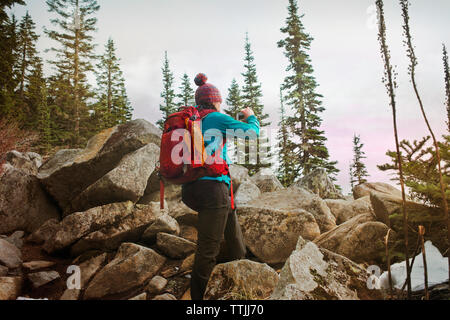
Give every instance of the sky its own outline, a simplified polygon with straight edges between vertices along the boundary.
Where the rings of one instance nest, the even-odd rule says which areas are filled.
[[[258,78],[262,86],[262,102],[272,122],[271,130],[276,131],[280,105],[279,88],[286,74],[287,60],[277,42],[284,37],[280,30],[286,22],[288,0],[97,0],[101,7],[98,13],[98,30],[94,35],[97,53],[101,54],[109,37],[115,41],[125,78],[127,91],[134,110],[134,119],[145,119],[154,123],[162,117],[159,110],[164,52],[167,51],[171,69],[174,74],[177,88],[181,85],[181,78],[185,72],[193,79],[197,73],[203,72],[221,92],[225,101],[233,77],[242,85],[245,34],[248,33],[254,55]],[[367,158],[365,162],[370,176],[368,181],[392,183],[389,174],[378,170],[376,166],[390,161],[385,152],[395,149],[392,114],[385,88],[381,81],[383,74],[383,64],[379,50],[375,20],[374,0],[298,0],[299,8],[306,31],[314,38],[310,53],[315,76],[319,85],[317,92],[323,95],[322,129],[325,133],[331,160],[338,160],[338,183],[347,194],[350,190],[349,166],[353,156],[353,134],[360,135]],[[413,0],[410,10],[411,26],[419,64],[417,68],[418,85],[430,123],[438,137],[446,133],[446,118],[442,42],[450,48],[450,0]],[[385,4],[388,43],[398,76],[397,105],[399,139],[415,140],[428,135],[407,71],[408,63],[402,41],[402,19],[399,1],[388,0]],[[44,0],[26,0],[27,6],[16,6],[11,10],[19,19],[28,10],[37,25],[37,31],[42,34],[37,46],[44,57],[49,58],[50,54],[43,51],[56,44],[43,34],[43,27],[51,27],[49,20],[54,16],[49,14]],[[51,66],[46,64],[46,73],[51,74]]]

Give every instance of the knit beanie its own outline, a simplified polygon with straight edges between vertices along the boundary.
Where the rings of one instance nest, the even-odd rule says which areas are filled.
[[[195,80],[195,84],[199,87],[195,94],[195,100],[197,105],[207,105],[212,104],[218,102],[222,103],[222,98],[220,93],[218,89],[214,85],[207,83],[208,78],[205,74],[201,73],[196,76]]]

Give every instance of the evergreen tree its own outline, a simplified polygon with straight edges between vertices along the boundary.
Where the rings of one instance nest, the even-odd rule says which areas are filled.
[[[232,118],[237,119],[237,117],[240,112],[243,108],[243,103],[240,89],[236,79],[233,79],[230,87],[228,90],[228,95],[226,101],[228,107],[224,110],[226,114],[230,115]]]
[[[16,86],[16,78],[14,72],[14,67],[17,61],[17,57],[16,53],[17,49],[17,29],[15,17],[10,18],[7,13],[6,10],[10,8],[16,4],[23,5],[25,4],[23,0],[2,0],[0,3],[0,118],[10,116],[14,109],[13,101],[14,99],[14,90]]]
[[[293,163],[292,152],[292,142],[290,138],[289,128],[288,127],[286,111],[284,105],[283,93],[280,87],[280,121],[278,125],[279,129],[278,136],[278,151],[279,165],[277,171],[278,178],[283,185],[287,187],[293,183],[295,175]]]
[[[17,48],[18,50],[17,29],[17,21],[13,15],[10,19],[6,14],[5,9],[6,4],[2,4],[0,7],[0,16],[2,16],[2,20],[0,22],[0,117],[17,117],[17,111],[15,107],[15,91],[17,84],[18,77],[16,71],[17,71],[16,67],[18,59]]]
[[[261,85],[258,80],[253,53],[247,32],[245,41],[244,72],[242,75],[244,78],[244,85],[242,89],[242,103],[244,107],[249,107],[253,109],[255,116],[259,119],[261,128],[271,125],[266,121],[270,115],[264,113],[264,107],[261,103],[260,100],[262,96]],[[266,149],[268,153],[265,157],[270,159],[270,148],[268,139],[262,135],[257,141],[255,146],[255,141],[246,140],[246,153],[248,157],[245,162],[244,166],[249,170],[249,174],[252,175],[262,168],[272,167],[270,163],[262,163],[261,154],[262,149]],[[255,164],[251,162],[250,152],[258,151]]]
[[[23,18],[19,26],[18,40],[18,44],[19,60],[17,66],[18,71],[20,76],[19,81],[19,95],[22,99],[24,95],[24,90],[30,68],[36,56],[37,56],[36,43],[39,37],[35,32],[35,24],[31,18],[28,12]]]
[[[238,120],[238,115],[243,108],[242,102],[242,98],[240,89],[236,79],[233,79],[230,87],[228,90],[228,95],[226,101],[228,108],[224,108],[224,112],[233,118]],[[232,145],[233,157],[233,162],[240,164],[238,159],[244,159],[245,154],[239,151],[238,145],[242,144],[242,139],[238,139],[237,137],[232,137],[233,141]]]
[[[174,78],[173,74],[170,70],[169,62],[166,50],[164,64],[162,69],[163,75],[163,91],[161,94],[161,98],[163,98],[163,104],[160,105],[160,109],[163,113],[163,119],[157,121],[157,125],[163,130],[164,123],[168,116],[176,111],[175,97],[176,97],[173,87],[174,83]]]
[[[293,116],[288,117],[287,122],[293,137],[293,142],[291,150],[296,156],[294,160],[296,168],[296,173],[294,179],[298,178],[302,172],[305,175],[309,173],[316,168],[321,167],[325,168],[332,179],[336,180],[334,175],[339,171],[336,167],[337,161],[329,161],[329,153],[325,143],[327,139],[324,135],[324,131],[320,130],[322,120],[318,115],[325,110],[320,99],[321,95],[316,93],[316,89],[318,85],[313,75],[313,68],[311,64],[311,60],[308,54],[313,38],[305,32],[305,29],[301,20],[302,16],[298,14],[297,0],[289,0],[289,4],[288,9],[289,13],[285,27],[281,29],[282,33],[286,34],[286,38],[278,42],[278,47],[284,48],[285,55],[290,62],[286,71],[290,74],[286,77],[282,89],[287,92],[285,99],[285,103],[291,107],[294,112]]]
[[[46,81],[43,74],[43,66],[41,58],[36,57],[33,61],[31,67],[32,67],[32,71],[28,78],[29,80],[25,91],[27,103],[33,111],[33,114],[29,114],[29,122],[33,124],[33,129],[36,129],[39,134],[39,148],[44,152],[48,152],[53,144],[52,135],[52,124],[51,111],[49,107],[47,99],[48,95]]]
[[[360,136],[354,135],[353,140],[353,146],[354,156],[353,161],[350,167],[351,176],[351,180],[352,190],[355,185],[359,185],[368,182],[365,178],[369,176],[365,165],[362,161],[362,159],[365,159],[365,153],[361,150],[364,145],[361,141]]]
[[[95,107],[95,116],[98,127],[101,129],[109,128],[114,126],[131,120],[132,110],[130,103],[127,97],[125,86],[125,81],[119,64],[120,60],[116,56],[116,51],[114,41],[110,38],[105,46],[105,53],[100,57],[100,61],[97,65],[97,69],[96,73],[97,79],[97,99],[98,101]]]
[[[176,96],[181,100],[178,104],[179,107],[186,106],[193,106],[195,103],[195,93],[191,85],[190,79],[189,78],[187,74],[185,73],[182,78],[182,82],[180,87],[179,88],[181,93]]]
[[[444,73],[445,79],[444,77],[445,82],[446,98],[447,118],[447,123],[449,134],[450,132],[450,75],[449,60],[447,52],[445,45],[443,45],[443,55],[444,69]]]
[[[97,20],[94,15],[100,8],[96,0],[46,0],[50,13],[55,13],[57,17],[50,21],[57,29],[51,30],[45,29],[45,33],[53,40],[59,43],[59,48],[51,48],[56,54],[56,61],[49,61],[56,67],[57,73],[52,83],[55,87],[53,100],[57,103],[62,117],[60,122],[61,128],[64,133],[60,136],[64,139],[63,143],[67,143],[74,147],[83,146],[90,135],[90,118],[89,99],[94,96],[87,81],[87,74],[93,71],[92,61],[97,58],[94,54],[93,33],[96,29]]]
[[[36,127],[37,115],[37,106],[36,101],[40,101],[40,88],[38,92],[39,97],[35,100],[33,96],[36,92],[31,93],[31,97],[25,90],[27,86],[29,86],[31,81],[30,77],[34,77],[33,81],[36,83],[42,83],[44,80],[44,76],[42,72],[42,62],[38,55],[36,48],[36,43],[39,38],[35,31],[35,24],[27,11],[19,26],[17,54],[16,72],[18,79],[18,84],[16,102],[16,116],[18,121],[27,129],[33,129]]]

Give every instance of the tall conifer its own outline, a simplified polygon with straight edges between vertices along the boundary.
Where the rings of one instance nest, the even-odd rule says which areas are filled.
[[[166,50],[164,64],[162,69],[163,77],[163,91],[161,94],[161,98],[163,98],[163,104],[160,105],[160,109],[163,114],[163,118],[157,122],[158,126],[163,129],[164,122],[170,114],[175,112],[177,110],[175,100],[176,96],[173,88],[174,84],[174,78],[173,74],[170,69],[169,61],[168,58]]]
[[[248,107],[252,108],[256,116],[260,122],[261,128],[269,126],[270,124],[267,120],[270,116],[264,112],[264,107],[260,101],[262,97],[261,84],[259,83],[255,65],[253,52],[251,48],[251,44],[247,32],[245,40],[244,71],[242,75],[244,78],[244,84],[242,90],[242,101],[243,107]],[[249,174],[252,175],[262,168],[266,168],[271,166],[271,164],[263,162],[261,156],[263,150],[266,150],[265,158],[270,159],[270,148],[268,138],[261,134],[260,138],[256,141],[246,141],[246,153],[248,157],[244,165],[249,169]],[[254,152],[257,151],[256,163],[251,159],[250,152]]]
[[[62,117],[63,130],[67,133],[64,137],[64,142],[74,146],[83,146],[91,133],[90,128],[90,108],[89,101],[94,95],[87,81],[87,74],[93,71],[93,61],[97,58],[94,53],[94,47],[92,34],[96,29],[97,20],[94,16],[100,7],[96,0],[47,0],[48,11],[57,15],[50,21],[56,28],[52,30],[45,29],[45,33],[53,40],[59,43],[59,47],[50,49],[56,53],[56,60],[50,62],[55,66],[57,73],[53,83],[56,87],[54,99],[59,105]]]
[[[180,99],[179,100],[178,106],[193,106],[195,103],[195,93],[191,85],[191,82],[188,75],[185,73],[182,78],[181,86],[179,88],[181,93],[176,96]]]
[[[288,16],[285,27],[280,30],[285,34],[286,38],[278,42],[278,47],[283,48],[286,57],[288,58],[289,64],[286,71],[290,74],[286,77],[282,88],[286,93],[285,102],[295,113],[286,120],[293,135],[293,146],[292,151],[296,156],[295,160],[296,172],[294,179],[297,179],[301,174],[306,175],[316,168],[321,167],[326,169],[328,173],[335,182],[335,174],[340,171],[336,168],[337,161],[329,161],[329,153],[325,143],[327,140],[324,135],[324,131],[320,130],[322,120],[319,115],[325,110],[321,101],[322,96],[316,92],[318,85],[313,75],[314,71],[312,65],[308,52],[310,48],[313,38],[306,32],[298,12],[297,0],[289,0],[288,12]]]
[[[354,135],[353,140],[353,148],[354,156],[353,161],[350,167],[351,177],[351,184],[353,189],[353,186],[362,184],[368,182],[365,178],[369,176],[365,165],[362,160],[366,158],[364,151],[362,149],[364,145],[361,141],[360,135]]]
[[[99,126],[102,128],[108,128],[125,122],[131,120],[132,109],[126,94],[125,81],[120,66],[120,59],[117,58],[115,45],[113,40],[110,38],[105,46],[105,53],[100,57],[96,72],[98,89],[97,90],[97,97],[98,101],[95,107],[96,118],[99,122]]]

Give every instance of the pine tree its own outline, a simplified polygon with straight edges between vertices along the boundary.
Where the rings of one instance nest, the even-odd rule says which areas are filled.
[[[52,139],[52,124],[51,111],[49,107],[47,99],[48,97],[47,85],[44,77],[42,60],[37,57],[31,62],[31,69],[32,71],[28,78],[29,79],[25,89],[26,100],[31,109],[35,111],[29,115],[29,121],[33,127],[39,134],[39,147],[41,151],[45,152],[49,151],[54,142]]]
[[[292,155],[292,142],[290,138],[286,112],[284,105],[284,101],[282,89],[280,87],[280,121],[278,125],[279,129],[278,136],[278,151],[279,165],[277,171],[278,178],[283,185],[287,187],[293,183],[295,175],[293,162]]]
[[[271,124],[265,120],[270,116],[264,112],[264,107],[260,101],[262,97],[261,85],[258,80],[255,63],[250,41],[247,32],[245,40],[244,73],[241,74],[244,78],[244,85],[242,89],[242,102],[243,106],[252,108],[256,116],[260,122],[261,128],[269,126]],[[246,159],[244,166],[249,170],[249,174],[252,175],[259,171],[262,168],[271,167],[271,163],[263,163],[261,156],[261,150],[266,149],[267,153],[265,156],[266,160],[271,158],[268,138],[261,135],[259,139],[256,142],[256,146],[254,141],[246,141],[246,153],[248,157],[248,162]],[[257,151],[256,163],[251,163],[253,162],[250,155],[250,149],[253,154],[253,151]]]
[[[288,9],[289,13],[286,23],[286,27],[282,28],[281,32],[286,34],[286,38],[278,42],[278,47],[284,48],[285,55],[290,62],[286,71],[290,73],[285,79],[282,89],[287,92],[285,99],[286,104],[290,106],[294,111],[294,115],[288,117],[287,122],[290,130],[293,135],[293,146],[292,151],[295,155],[294,162],[294,166],[296,167],[294,179],[297,179],[301,174],[306,175],[316,168],[321,167],[326,169],[331,179],[336,180],[334,175],[339,171],[336,167],[337,161],[329,161],[329,153],[325,143],[327,140],[324,135],[324,131],[320,130],[322,120],[318,115],[325,110],[320,99],[321,95],[316,93],[316,89],[318,85],[313,75],[314,70],[311,64],[311,60],[308,54],[313,38],[305,32],[305,29],[301,20],[302,16],[298,14],[297,0],[289,0],[289,4]]]
[[[450,75],[449,60],[446,48],[446,47],[443,43],[443,53],[444,73],[445,78],[444,76],[446,94],[446,98],[447,118],[447,123],[449,134],[450,132]]]
[[[365,159],[365,153],[361,150],[364,145],[361,141],[360,136],[354,135],[353,140],[353,146],[354,156],[353,161],[351,165],[351,180],[352,190],[355,185],[359,185],[368,182],[365,178],[369,176],[365,165],[362,161],[362,159]]]
[[[53,40],[59,43],[60,47],[50,49],[56,53],[56,61],[49,61],[56,67],[57,73],[53,83],[56,87],[54,91],[56,95],[53,100],[58,101],[62,117],[61,122],[66,142],[73,146],[83,146],[90,134],[90,112],[88,100],[94,95],[87,81],[87,74],[93,71],[92,61],[96,59],[92,34],[96,29],[97,20],[94,15],[100,8],[96,0],[46,0],[50,13],[55,13],[57,17],[50,21],[58,29],[52,30],[45,29],[45,33]]]
[[[21,5],[25,5],[24,0],[2,0],[0,3],[0,118],[13,116],[11,115],[14,110],[14,90],[17,84],[17,79],[14,73],[15,66],[17,62],[17,23],[13,15],[10,19],[6,11],[6,10],[16,4]]]
[[[0,15],[2,16],[2,20],[0,23],[0,117],[13,118],[18,117],[15,105],[15,90],[17,86],[17,81],[18,79],[16,66],[18,59],[17,48],[18,50],[17,21],[14,15],[10,18],[9,18],[4,10],[6,4],[2,4],[0,7]]]
[[[173,74],[170,70],[169,62],[166,50],[164,64],[162,69],[163,75],[163,91],[161,94],[161,98],[163,98],[163,104],[160,105],[160,109],[163,114],[163,119],[157,121],[157,125],[163,130],[164,123],[168,116],[176,111],[175,97],[176,97],[173,87],[174,83],[174,78]]]
[[[181,100],[178,104],[179,107],[186,106],[193,106],[195,103],[195,93],[191,85],[191,83],[188,75],[185,73],[182,78],[182,82],[180,87],[179,88],[181,93],[176,96]]]
[[[30,77],[34,77],[33,81],[36,83],[44,81],[44,76],[42,72],[42,62],[38,55],[36,48],[36,43],[39,38],[35,31],[35,24],[27,11],[19,26],[17,55],[18,57],[16,65],[16,73],[18,77],[18,84],[16,102],[16,109],[17,119],[26,129],[33,129],[36,127],[37,115],[37,104],[32,102],[40,101],[41,98],[34,99],[32,95],[36,92],[31,93],[31,97],[25,90],[31,81]],[[39,80],[35,78],[39,76]],[[33,68],[39,68],[36,70]]]
[[[238,120],[238,115],[243,108],[242,102],[242,98],[240,89],[236,79],[233,79],[230,87],[228,90],[228,95],[226,101],[228,108],[224,108],[224,112],[233,118]],[[232,146],[233,156],[233,162],[240,164],[238,159],[244,159],[245,154],[239,151],[238,145],[242,144],[242,139],[238,139],[237,137],[232,137],[233,142]]]
[[[119,65],[120,59],[117,58],[115,45],[113,40],[110,38],[105,46],[105,53],[100,57],[96,72],[98,89],[97,90],[97,98],[98,102],[95,106],[95,116],[98,127],[101,129],[109,128],[127,121],[131,120],[132,109],[126,93],[124,77]]]
[[[20,57],[17,66],[20,75],[19,82],[19,96],[23,98],[24,94],[24,90],[26,83],[29,70],[37,54],[36,43],[40,37],[35,33],[35,24],[27,11],[26,15],[23,18],[19,26],[18,43],[18,50]]]
[[[224,110],[226,114],[230,115],[232,118],[237,119],[238,114],[242,111],[243,107],[243,103],[240,89],[236,79],[233,79],[230,87],[228,90],[228,95],[226,101],[228,107]]]

